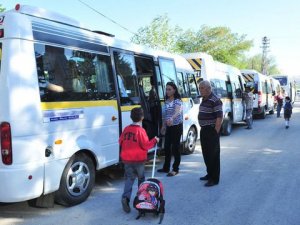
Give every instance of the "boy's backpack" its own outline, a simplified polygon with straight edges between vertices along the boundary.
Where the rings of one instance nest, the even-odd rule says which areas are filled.
[[[154,178],[155,163],[157,147],[156,143],[155,149],[153,165],[152,172],[152,177],[141,183],[139,187],[136,195],[133,202],[133,207],[137,209],[139,213],[136,219],[138,219],[142,216],[145,216],[146,213],[153,213],[158,216],[159,214],[160,216],[159,225],[162,221],[164,216],[165,210],[165,201],[163,197],[164,196],[164,192],[162,182],[157,179]]]
[[[133,206],[139,211],[139,215],[137,219],[138,219],[143,215],[148,212],[153,213],[157,215],[160,213],[164,213],[166,211],[165,210],[164,206],[165,202],[163,198],[163,188],[162,183],[158,180],[154,178],[150,178],[140,184],[137,193],[133,202]]]

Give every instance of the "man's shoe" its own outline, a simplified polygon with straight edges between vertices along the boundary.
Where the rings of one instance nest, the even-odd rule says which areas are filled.
[[[205,181],[209,180],[209,178],[207,174],[206,176],[200,177],[200,180]]]
[[[162,173],[169,173],[169,171],[162,168],[160,169],[158,169],[157,172]]]
[[[206,183],[205,184],[204,186],[209,187],[219,184],[217,182],[210,180]]]
[[[122,205],[124,212],[129,213],[131,210],[129,204],[129,200],[128,199],[124,197],[124,199],[123,197],[121,203],[122,201]]]
[[[252,127],[247,127],[244,129],[252,129]]]

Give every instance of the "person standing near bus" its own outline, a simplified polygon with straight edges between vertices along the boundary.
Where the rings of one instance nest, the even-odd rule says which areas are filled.
[[[163,124],[161,131],[162,134],[165,134],[165,142],[164,146],[165,154],[165,160],[163,168],[157,170],[158,172],[162,172],[167,173],[167,176],[176,176],[179,172],[179,167],[181,159],[180,146],[180,138],[183,132],[183,104],[181,100],[181,97],[179,93],[176,85],[172,82],[168,82],[166,85],[166,95],[165,110]],[[171,172],[169,172],[170,170],[171,157],[173,153],[174,159],[173,168]]]
[[[145,169],[145,162],[147,159],[147,154],[148,150],[152,148],[155,144],[159,142],[159,138],[155,136],[150,141],[146,133],[146,132],[142,126],[142,122],[144,118],[144,113],[142,108],[136,107],[131,110],[131,114],[130,116],[133,122],[132,124],[125,127],[119,139],[119,143],[121,148],[121,159],[124,164],[125,174],[125,179],[124,190],[122,196],[122,206],[124,211],[128,213],[130,212],[130,208],[129,204],[132,192],[132,187],[136,178],[138,178],[138,187],[145,179],[144,171]]]
[[[253,94],[249,86],[245,86],[245,92],[243,92],[243,100],[245,101],[246,113],[246,118],[247,128],[245,129],[252,129],[252,119],[253,103]]]
[[[198,119],[201,127],[200,136],[201,147],[204,160],[207,170],[207,174],[199,179],[208,182],[204,185],[207,187],[213,186],[219,184],[220,170],[220,140],[219,136],[223,118],[222,103],[219,97],[212,92],[211,83],[205,80],[200,82],[199,87],[200,92],[202,99],[199,109]]]
[[[283,104],[283,96],[282,96],[280,91],[278,91],[276,96],[275,97],[275,98],[277,102],[277,118],[281,117],[280,116],[281,111]]]
[[[284,128],[288,129],[289,127],[289,122],[291,117],[292,111],[292,107],[293,109],[291,102],[291,100],[289,96],[286,96],[285,98],[284,113],[285,125],[287,126]]]

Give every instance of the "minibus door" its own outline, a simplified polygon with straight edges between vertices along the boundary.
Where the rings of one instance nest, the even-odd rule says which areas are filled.
[[[137,70],[137,76],[139,88],[140,102],[144,112],[143,126],[147,133],[149,138],[152,138],[159,135],[159,131],[160,113],[161,110],[157,86],[159,81],[156,76],[155,70],[154,59],[152,56],[144,55],[135,55],[135,62]]]
[[[131,52],[120,50],[112,50],[113,59],[113,64],[117,85],[118,100],[119,102],[118,106],[119,110],[120,126],[120,132],[127,126],[132,123],[130,116],[131,109],[135,107],[140,107],[140,98],[139,94],[135,63],[134,54]]]

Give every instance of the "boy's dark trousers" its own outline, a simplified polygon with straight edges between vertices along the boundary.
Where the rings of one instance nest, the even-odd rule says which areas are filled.
[[[219,135],[215,129],[214,126],[203,126],[202,128],[201,126],[200,137],[201,145],[204,161],[206,165],[208,178],[212,181],[216,183],[219,183],[220,171],[220,140]]]
[[[129,200],[130,200],[132,192],[132,187],[137,176],[138,180],[138,186],[143,182],[145,181],[145,174],[144,176],[145,167],[144,162],[139,162],[137,163],[124,163],[125,175],[125,180],[124,191],[122,195],[123,199],[124,197],[126,198]]]

